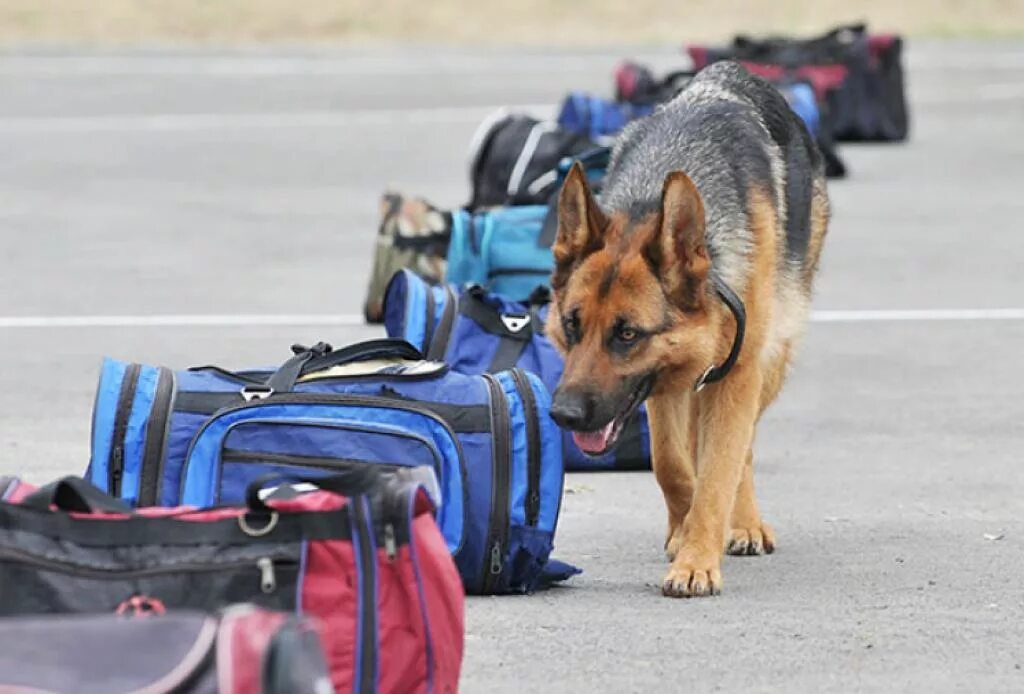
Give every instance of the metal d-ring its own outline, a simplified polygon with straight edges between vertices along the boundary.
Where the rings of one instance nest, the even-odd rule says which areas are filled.
[[[279,512],[272,511],[269,519],[265,526],[261,528],[254,528],[249,525],[246,519],[246,514],[238,515],[238,522],[239,526],[244,533],[251,537],[261,537],[270,533],[277,525],[279,518]]]

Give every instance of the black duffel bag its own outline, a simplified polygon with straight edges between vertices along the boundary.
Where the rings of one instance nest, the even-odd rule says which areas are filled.
[[[468,206],[471,211],[496,206],[547,204],[551,196],[559,164],[564,159],[595,149],[597,145],[586,136],[560,127],[554,122],[539,120],[524,114],[506,114],[500,111],[480,125],[471,145],[470,175],[472,186],[472,197]]]
[[[699,70],[713,62],[729,59],[739,61],[759,74],[780,70],[791,76],[813,81],[825,92],[833,134],[838,141],[903,141],[908,137],[909,127],[902,62],[902,37],[890,34],[869,34],[864,23],[838,27],[822,35],[808,39],[777,37],[758,39],[740,35],[735,37],[730,45],[722,47],[686,46],[695,68]]]

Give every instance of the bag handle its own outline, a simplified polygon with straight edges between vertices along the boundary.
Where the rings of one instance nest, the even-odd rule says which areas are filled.
[[[275,373],[268,378],[265,385],[271,393],[291,392],[300,376],[306,373],[351,363],[383,358],[395,358],[418,361],[424,358],[421,352],[408,342],[398,339],[377,339],[355,344],[336,351],[329,344],[321,342],[311,347],[293,345],[292,350],[295,355],[281,366]]]
[[[362,466],[349,469],[326,477],[309,475],[280,473],[268,473],[257,478],[248,485],[245,496],[247,506],[251,512],[271,512],[272,510],[260,496],[260,492],[273,482],[294,484],[299,483],[311,484],[322,490],[339,494],[348,497],[366,494],[381,483],[383,472],[371,466]]]
[[[584,151],[577,155],[565,157],[560,161],[555,170],[555,186],[548,204],[548,210],[542,225],[541,233],[537,237],[537,248],[551,248],[556,238],[558,225],[557,204],[561,185],[575,161],[579,161],[585,169],[602,168],[607,168],[610,162],[612,149],[606,146],[599,146]]]
[[[106,494],[81,477],[68,476],[43,486],[23,499],[20,505],[39,510],[49,510],[52,505],[63,512],[90,513],[103,512],[125,514],[132,514],[132,508],[122,500]]]

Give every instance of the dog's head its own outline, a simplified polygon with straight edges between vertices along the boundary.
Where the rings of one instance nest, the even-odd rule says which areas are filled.
[[[553,299],[546,332],[565,359],[565,370],[553,397],[552,417],[564,428],[572,431],[577,445],[586,453],[599,456],[611,449],[626,424],[649,394],[691,386],[713,358],[717,339],[708,311],[708,278],[710,264],[704,242],[705,211],[699,193],[686,173],[674,172],[666,177],[661,198],[645,207],[606,215],[595,201],[581,167],[577,163],[567,175],[558,203],[559,228],[554,248],[555,268],[552,278]]]

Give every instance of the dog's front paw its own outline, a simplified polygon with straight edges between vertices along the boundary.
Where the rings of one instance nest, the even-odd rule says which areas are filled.
[[[663,582],[662,589],[663,595],[671,597],[701,597],[719,594],[722,586],[720,567],[720,556],[707,552],[699,552],[683,547],[677,553],[669,571]]]
[[[731,555],[744,556],[751,556],[765,554],[770,554],[774,551],[776,544],[774,532],[771,527],[762,521],[750,527],[732,527],[730,540],[726,551]]]

